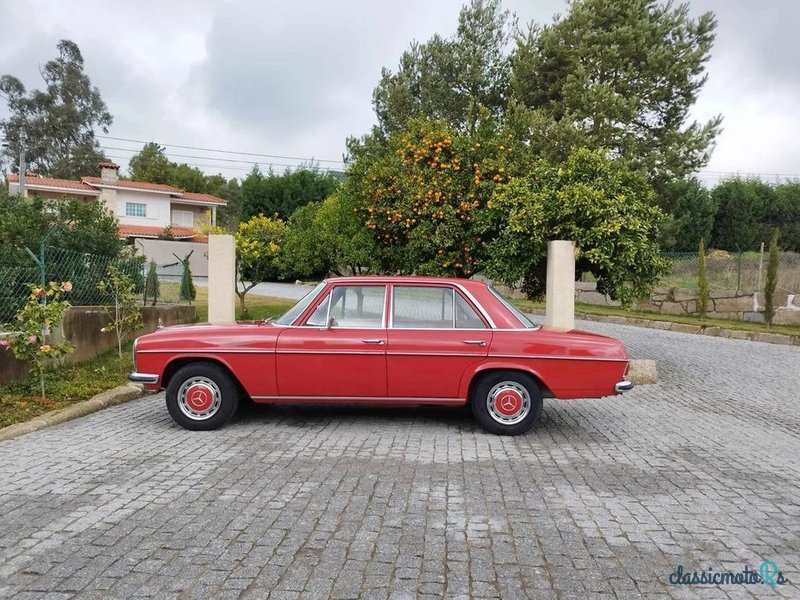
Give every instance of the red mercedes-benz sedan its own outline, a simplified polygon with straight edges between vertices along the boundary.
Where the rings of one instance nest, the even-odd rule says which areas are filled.
[[[541,415],[543,397],[566,399],[612,396],[633,387],[625,378],[629,357],[621,341],[581,331],[553,331],[539,327],[490,286],[479,281],[420,277],[348,277],[324,280],[280,318],[259,323],[207,324],[168,327],[138,338],[134,345],[135,371],[129,378],[153,391],[165,389],[168,412],[180,426],[198,431],[222,427],[234,414],[243,395],[258,403],[361,403],[377,407],[405,405],[470,405],[479,424],[492,433],[513,435],[528,432]]]

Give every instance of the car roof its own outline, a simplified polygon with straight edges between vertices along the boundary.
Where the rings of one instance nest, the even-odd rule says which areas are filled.
[[[485,282],[476,280],[460,278],[433,277],[415,276],[385,276],[370,275],[366,276],[359,276],[337,277],[327,278],[327,281],[334,283],[401,283],[412,284],[416,283],[431,284],[454,284],[463,286],[468,289],[481,287],[484,288],[488,286]]]

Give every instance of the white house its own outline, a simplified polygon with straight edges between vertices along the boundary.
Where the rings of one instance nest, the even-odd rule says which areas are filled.
[[[121,238],[158,238],[169,226],[173,239],[205,241],[204,237],[197,234],[196,229],[204,224],[216,225],[217,207],[226,205],[226,200],[207,194],[185,192],[177,188],[167,185],[125,180],[118,177],[119,166],[113,163],[100,163],[100,177],[86,176],[77,181],[49,178],[28,174],[25,179],[25,197],[41,196],[47,198],[73,197],[84,200],[104,203],[119,221],[119,233]],[[7,175],[8,187],[11,194],[19,193],[19,175]]]

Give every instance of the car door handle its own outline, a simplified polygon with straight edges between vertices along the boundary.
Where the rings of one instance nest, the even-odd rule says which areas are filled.
[[[363,339],[362,342],[366,344],[373,344],[382,345],[385,343],[383,339]]]
[[[486,345],[486,342],[483,340],[463,340],[464,345],[465,344],[476,345],[483,347],[487,346]]]

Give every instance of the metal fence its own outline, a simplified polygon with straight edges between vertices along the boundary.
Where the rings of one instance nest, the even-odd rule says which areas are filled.
[[[729,252],[718,250],[711,250],[706,255],[706,276],[710,289],[732,290],[749,293],[763,291],[766,275],[768,256],[767,251]],[[699,262],[697,253],[668,253],[664,255],[671,263],[671,273],[661,281],[659,285],[687,289],[698,289]],[[789,293],[800,294],[800,253],[788,252],[779,252],[779,259],[777,288]]]
[[[98,284],[107,277],[109,267],[114,266],[132,279],[136,293],[142,296],[143,305],[148,291],[147,304],[153,304],[153,284],[146,286],[149,266],[143,257],[138,256],[124,258],[83,253],[47,246],[44,250],[44,265],[37,265],[32,257],[29,264],[22,263],[4,264],[0,257],[0,323],[12,322],[16,313],[26,302],[29,294],[29,284],[40,284],[52,281],[62,282],[71,281],[73,288],[67,299],[72,305],[81,306],[111,304],[111,295],[98,289]],[[183,263],[176,263],[156,266],[157,290],[155,302],[171,304],[184,302],[180,297],[181,280],[183,276]]]

